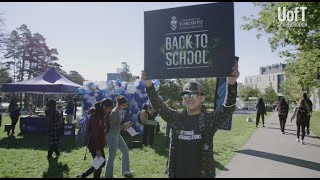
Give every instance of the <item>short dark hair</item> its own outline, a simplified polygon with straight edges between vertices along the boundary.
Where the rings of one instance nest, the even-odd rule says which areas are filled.
[[[112,107],[114,104],[112,100],[108,99],[105,99],[101,101],[101,104],[106,107]]]
[[[117,103],[120,105],[124,104],[128,102],[126,98],[123,96],[118,96],[117,99]]]
[[[308,97],[307,93],[303,93],[303,98],[305,99],[309,98]]]

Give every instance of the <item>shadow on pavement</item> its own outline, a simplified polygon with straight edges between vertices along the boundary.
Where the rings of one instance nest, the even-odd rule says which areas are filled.
[[[246,150],[240,150],[235,152],[244,154],[258,157],[268,159],[285,163],[293,165],[310,169],[318,171],[320,171],[320,164],[315,162],[304,160],[286,156],[265,152],[254,150],[248,149],[244,149]]]

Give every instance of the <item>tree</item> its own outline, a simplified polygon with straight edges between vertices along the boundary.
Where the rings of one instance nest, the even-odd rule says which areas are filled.
[[[129,66],[126,62],[122,62],[123,71],[120,73],[121,75],[122,80],[128,82],[132,81],[133,80],[132,75],[130,71],[130,67]]]
[[[244,17],[245,24],[241,25],[244,30],[250,30],[255,29],[258,31],[257,38],[260,38],[264,33],[269,35],[269,41],[272,51],[278,50],[280,57],[286,57],[288,64],[285,71],[286,80],[283,85],[283,94],[289,99],[295,100],[301,96],[302,89],[307,89],[311,90],[320,86],[316,82],[316,68],[320,66],[320,15],[319,2],[261,2],[253,4],[261,10],[256,18],[252,14],[248,17]],[[279,26],[280,22],[278,19],[278,15],[283,15],[282,12],[278,13],[278,8],[282,8],[285,7],[289,10],[295,10],[296,7],[306,7],[305,20],[306,26],[302,27],[291,27]],[[301,11],[298,17],[298,22],[302,23],[302,13]]]
[[[66,78],[78,84],[82,85],[85,79],[84,79],[82,75],[81,75],[76,71],[70,71],[66,76]]]
[[[246,88],[242,88],[239,92],[239,96],[245,101],[248,101],[249,99],[249,97],[259,97],[261,93],[260,93],[259,89],[257,89],[249,87],[244,87]]]
[[[160,80],[160,85],[161,85],[159,89],[159,94],[164,100],[165,101],[169,99],[170,99],[174,101],[180,101],[181,99],[181,98],[178,94],[180,93],[182,88],[180,88],[180,86],[177,80],[173,80],[173,79],[171,80]]]
[[[1,12],[0,14],[0,52],[3,52],[4,50],[4,44],[6,35],[4,31],[4,27],[5,23],[4,24],[4,19],[2,18],[1,17],[3,15]]]
[[[21,81],[25,79],[29,79],[40,74],[45,71],[50,67],[60,68],[62,66],[55,62],[59,59],[55,56],[59,54],[56,49],[50,49],[46,44],[45,39],[42,35],[38,33],[32,34],[30,29],[24,24],[18,28],[10,33],[9,37],[5,39],[5,45],[4,62],[6,66],[13,70],[14,74],[14,80]]]
[[[8,72],[8,69],[6,67],[2,67],[2,65],[0,65],[0,84],[5,83],[10,83],[12,82],[12,78],[10,76]]]
[[[264,102],[271,104],[272,103],[276,101],[277,101],[278,97],[277,93],[276,93],[272,87],[268,87],[263,90],[265,91],[262,95],[263,100],[264,98]]]
[[[241,26],[245,30],[249,30],[256,29],[258,33],[257,36],[258,39],[265,33],[269,35],[269,41],[272,51],[278,50],[282,48],[287,48],[283,51],[280,51],[280,55],[289,56],[294,55],[294,50],[303,50],[320,49],[320,8],[319,10],[320,2],[256,2],[253,4],[261,10],[256,18],[252,15],[243,18],[246,23]],[[283,11],[277,12],[283,8],[284,6],[288,10],[295,10],[296,7],[306,7],[305,18],[306,27],[291,27],[281,26],[278,17],[282,15]],[[298,22],[302,22],[302,13],[301,11],[298,17]],[[295,47],[291,51],[287,49],[291,47]]]

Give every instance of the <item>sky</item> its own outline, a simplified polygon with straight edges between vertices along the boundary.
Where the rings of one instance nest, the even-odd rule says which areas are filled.
[[[24,24],[26,24],[32,33],[41,33],[46,39],[47,45],[51,48],[56,48],[59,54],[58,57],[63,69],[68,72],[72,70],[78,71],[86,80],[97,81],[105,81],[107,78],[107,73],[115,73],[117,68],[121,68],[121,62],[126,62],[130,67],[132,74],[140,76],[141,72],[144,67],[144,11],[148,11],[162,9],[202,4],[205,4],[209,2],[97,2],[10,2],[0,2],[0,10],[1,16],[5,21],[5,29],[8,33]],[[244,2],[235,2],[234,7],[235,29],[235,55],[240,57],[239,64],[240,75],[238,82],[244,82],[244,77],[259,74],[259,67],[270,65],[285,61],[279,58],[276,53],[272,53],[266,36],[257,39],[255,30],[247,31],[243,31],[240,27],[243,22],[242,17],[257,13],[258,9],[254,7],[252,3]]]

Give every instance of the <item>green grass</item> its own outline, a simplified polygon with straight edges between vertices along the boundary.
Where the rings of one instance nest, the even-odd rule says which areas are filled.
[[[62,154],[58,160],[47,161],[46,157],[47,153],[47,136],[33,135],[24,135],[20,134],[19,121],[16,127],[16,137],[8,137],[4,129],[4,124],[9,124],[10,121],[8,116],[4,116],[2,126],[0,129],[0,168],[0,178],[6,177],[10,178],[23,177],[21,178],[35,177],[40,178],[55,177],[62,178],[75,177],[89,168],[92,159],[90,153],[87,154],[88,158],[85,162],[83,158],[85,151],[85,147],[76,147],[74,137],[63,137],[60,147]],[[247,142],[256,129],[254,122],[246,122],[247,115],[235,115],[233,119],[231,131],[219,130],[214,138],[214,155],[216,162],[217,174],[229,162],[237,150]],[[165,146],[165,129],[161,128],[161,130],[155,137],[155,142],[152,147],[148,146],[141,149],[134,149],[130,150],[130,167],[135,171],[134,176],[135,178],[139,177],[144,178],[148,177],[155,178],[162,178],[168,177],[164,174],[168,155],[168,150]],[[115,163],[114,172],[115,176],[122,177],[121,172],[121,165],[120,152],[118,152]],[[132,140],[143,140],[137,136],[135,137],[124,137],[128,143]],[[161,127],[165,125],[164,121],[160,120]],[[103,168],[101,177],[104,177],[105,168]],[[107,156],[108,152],[106,147],[105,151]]]
[[[311,118],[310,124],[310,128],[313,134],[317,136],[320,136],[320,112],[313,112],[313,114]]]

